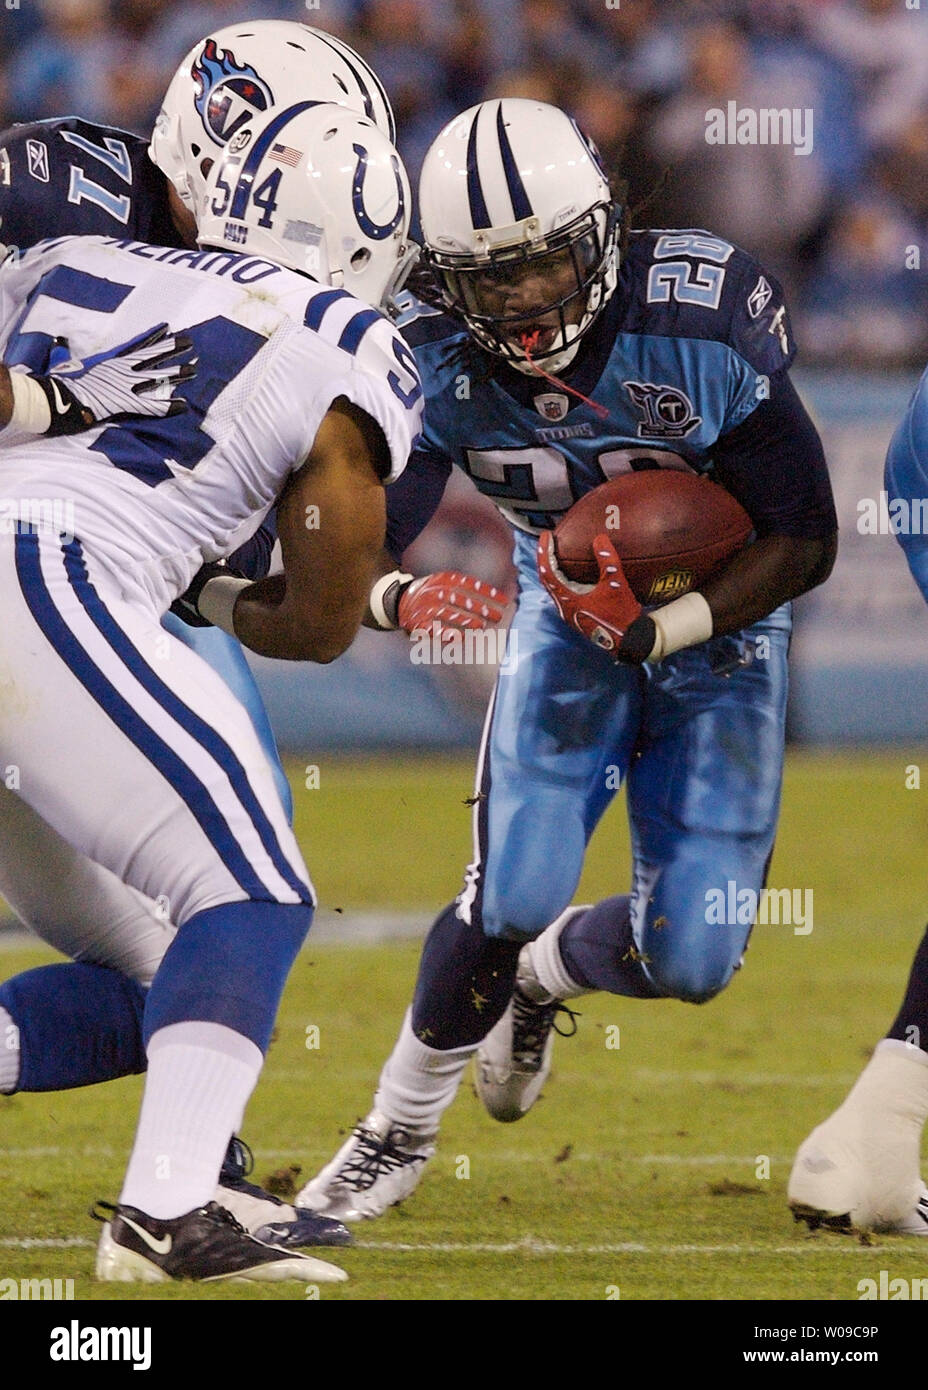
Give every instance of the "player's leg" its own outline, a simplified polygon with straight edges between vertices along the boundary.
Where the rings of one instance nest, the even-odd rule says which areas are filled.
[[[437,918],[424,947],[413,1003],[380,1079],[372,1113],[329,1165],[303,1189],[298,1200],[349,1219],[377,1215],[411,1191],[432,1151],[441,1115],[453,1099],[464,1070],[477,1045],[511,1003],[521,943],[543,929],[553,909],[565,908],[576,888],[589,835],[612,796],[632,750],[641,698],[640,674],[617,666],[578,634],[571,634],[533,583],[523,578],[523,595],[510,635],[510,658],[498,681],[481,745],[474,816],[475,851],[461,896]],[[622,765],[611,779],[605,771],[610,764]]]
[[[788,630],[778,614],[749,632],[742,646],[752,660],[733,667],[737,639],[720,639],[680,653],[656,671],[648,693],[642,738],[628,777],[628,800],[634,852],[634,887],[629,910],[612,913],[611,900],[573,918],[559,937],[560,955],[569,975],[579,984],[616,993],[706,1002],[726,986],[739,963],[754,920],[774,842],[779,809],[785,729]]]
[[[232,693],[246,709],[273,774],[277,788],[288,817],[292,821],[293,810],[292,791],[281,763],[272,728],[259,691],[241,644],[230,635],[215,627],[192,627],[168,611],[162,619],[163,627],[185,645],[198,654],[221,677]]]
[[[612,897],[590,907],[570,908],[522,952],[516,1002],[522,1029],[532,1040],[537,1073],[533,1079],[518,1062],[504,1021],[483,1041],[478,1058],[478,1091],[490,1113],[500,1120],[520,1119],[537,1096],[550,1064],[554,1008],[588,989],[644,998],[675,997],[703,1001],[725,986],[740,960],[753,917],[717,924],[708,907],[715,891],[733,883],[759,895],[775,835],[782,767],[788,633],[783,614],[752,630],[749,642],[724,638],[678,654],[650,674],[639,742],[628,772],[628,797],[634,854],[632,895]],[[764,660],[736,665],[742,649],[763,652]]]
[[[886,1038],[878,1044],[871,1059],[842,1105],[810,1134],[799,1149],[789,1181],[788,1198],[798,1218],[844,1230],[878,1228],[919,1235],[928,1235],[928,1195],[919,1173],[921,1137],[928,1112],[928,934],[916,953],[902,1007]],[[891,498],[913,498],[923,496],[928,465],[928,377],[925,373],[889,446],[885,471],[886,490]],[[928,556],[922,536],[899,537],[914,579],[928,601]]]
[[[150,1277],[247,1267],[264,1276],[341,1277],[295,1257],[292,1265],[277,1259],[210,1208],[223,1155],[257,1078],[284,982],[311,919],[313,898],[304,867],[252,725],[215,673],[177,643],[159,660],[164,634],[154,617],[124,602],[117,586],[99,566],[90,574],[80,547],[21,533],[0,548],[0,565],[7,596],[0,657],[7,697],[0,712],[0,747],[6,761],[19,761],[23,799],[77,848],[154,900],[165,899],[178,929],[148,993],[143,1033],[149,1066],[140,1121],[119,1210],[104,1235],[101,1271],[108,1277]],[[159,1223],[169,1231],[174,1254],[159,1261]],[[187,1242],[191,1231],[205,1251],[200,1259]]]
[[[806,1220],[813,1230],[820,1225],[844,1232],[873,1229],[912,1235],[928,1235],[928,1193],[920,1175],[921,1138],[928,1114],[928,930],[914,958],[904,999],[896,1018],[841,1106],[809,1135],[798,1150],[789,1181],[788,1198],[797,1219]]]
[[[145,1071],[147,1065],[142,1035],[142,1023],[147,991],[176,929],[167,912],[165,898],[156,903],[75,849],[12,790],[0,785],[0,892],[23,922],[73,963],[41,966],[0,983],[0,1093],[51,1091],[82,1087]],[[296,1209],[249,1181],[251,1156],[243,1141],[234,1137],[227,1150],[215,1196],[251,1231],[290,1247],[345,1244],[351,1237],[342,1225]]]

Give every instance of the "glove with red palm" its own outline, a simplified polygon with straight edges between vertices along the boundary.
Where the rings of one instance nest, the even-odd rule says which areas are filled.
[[[567,579],[557,564],[553,532],[545,531],[539,536],[537,559],[539,577],[553,600],[562,620],[619,661],[639,665],[650,657],[658,637],[654,621],[646,615],[627,582],[620,558],[607,534],[595,537],[593,548],[599,571],[599,580],[595,585],[575,583]]]
[[[409,633],[431,629],[436,622],[444,631],[481,629],[501,623],[506,598],[492,585],[464,573],[447,571],[434,573],[409,582],[400,592],[397,605],[398,626]]]

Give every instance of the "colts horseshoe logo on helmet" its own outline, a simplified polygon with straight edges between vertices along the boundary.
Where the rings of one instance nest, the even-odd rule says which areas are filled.
[[[368,150],[362,145],[356,143],[351,147],[358,158],[352,185],[352,201],[358,223],[365,235],[375,240],[382,240],[392,235],[400,225],[405,215],[406,203],[399,161],[395,155],[390,156],[396,182],[396,189],[398,202],[396,211],[390,222],[381,224],[374,221],[366,209],[364,197],[364,187],[367,176],[369,155]]]

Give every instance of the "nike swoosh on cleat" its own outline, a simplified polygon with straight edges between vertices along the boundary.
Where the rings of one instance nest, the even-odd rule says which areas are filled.
[[[168,1255],[173,1247],[173,1238],[169,1233],[158,1240],[143,1228],[123,1214],[121,1219],[156,1253],[160,1255]]]

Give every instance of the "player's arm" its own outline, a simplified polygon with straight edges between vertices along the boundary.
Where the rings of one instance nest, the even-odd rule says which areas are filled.
[[[106,420],[130,416],[163,417],[178,413],[186,408],[184,401],[174,395],[175,388],[195,375],[196,361],[181,363],[175,359],[189,353],[192,345],[189,336],[171,333],[164,323],[130,340],[82,362],[69,362],[42,375],[0,365],[0,430],[11,426],[11,434],[57,436],[81,432]]]
[[[598,538],[595,546],[601,579],[592,591],[581,593],[566,584],[555,563],[550,533],[544,533],[539,546],[539,573],[565,619],[624,662],[657,661],[675,651],[750,626],[786,602],[825,581],[832,569],[837,549],[837,520],[820,438],[784,368],[770,378],[770,394],[745,421],[719,438],[714,452],[715,476],[737,498],[753,520],[757,539],[700,589],[646,615],[630,590],[618,556],[607,535]]]
[[[283,491],[277,510],[277,525],[285,571],[252,584],[230,576],[201,571],[202,583],[188,591],[187,601],[194,604],[203,617],[228,631],[261,656],[329,663],[349,647],[363,618],[385,535],[385,494],[382,480],[390,470],[385,440],[374,419],[343,398],[338,398],[324,418],[308,458]],[[310,507],[318,508],[319,529],[307,529],[306,518]]]
[[[422,444],[413,451],[402,475],[387,488],[386,544],[379,561],[363,625],[381,631],[403,630],[410,634],[432,629],[435,623],[447,631],[481,628],[501,622],[505,597],[492,585],[459,571],[441,571],[417,578],[397,566],[403,554],[430,521],[441,501],[452,467],[451,459],[437,450]]]
[[[714,452],[715,476],[742,504],[754,523],[757,539],[701,589],[712,614],[714,633],[722,635],[749,626],[782,605],[824,582],[834,565],[838,541],[836,512],[821,440],[785,369],[770,379],[770,395],[742,424],[720,438]]]

